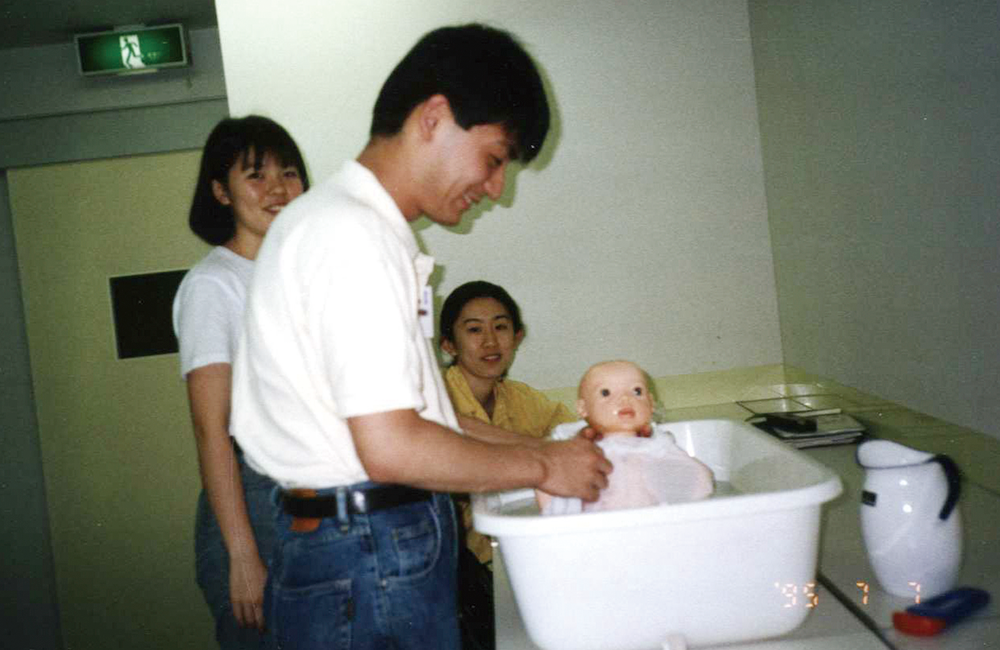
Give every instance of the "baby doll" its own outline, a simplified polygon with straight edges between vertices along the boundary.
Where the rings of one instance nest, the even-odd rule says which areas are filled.
[[[645,373],[635,364],[625,361],[610,361],[594,365],[584,374],[578,389],[577,413],[586,421],[558,426],[550,435],[556,439],[570,438],[585,426],[590,426],[599,436],[598,444],[615,467],[609,477],[609,484],[595,503],[584,503],[577,499],[555,497],[536,490],[542,514],[564,514],[610,510],[693,501],[709,496],[714,488],[711,470],[676,445],[671,434],[661,426],[653,426],[651,436],[645,437],[651,426],[653,403]]]

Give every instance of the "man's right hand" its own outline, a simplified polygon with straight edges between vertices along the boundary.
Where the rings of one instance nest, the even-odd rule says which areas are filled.
[[[545,476],[537,488],[549,494],[566,497],[576,497],[588,502],[596,501],[602,489],[608,486],[608,475],[612,470],[612,465],[603,452],[595,443],[580,437],[568,440],[546,443],[539,449],[545,471]]]

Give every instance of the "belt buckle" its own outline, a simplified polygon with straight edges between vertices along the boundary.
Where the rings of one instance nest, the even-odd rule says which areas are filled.
[[[351,490],[349,496],[351,505],[356,513],[365,514],[369,513],[369,506],[366,492],[363,490]]]

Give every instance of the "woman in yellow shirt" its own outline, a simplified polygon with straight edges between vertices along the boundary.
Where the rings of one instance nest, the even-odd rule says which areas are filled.
[[[555,425],[580,419],[564,405],[551,400],[539,391],[523,383],[505,378],[525,332],[518,305],[502,287],[483,281],[474,281],[459,286],[445,299],[440,316],[440,346],[453,359],[444,376],[447,388],[461,426],[466,429],[484,423],[520,434],[538,438],[545,436]],[[457,498],[467,541],[460,552],[459,573],[459,598],[464,648],[492,648],[494,644],[492,589],[492,550],[489,539],[473,530],[471,510],[467,495]]]

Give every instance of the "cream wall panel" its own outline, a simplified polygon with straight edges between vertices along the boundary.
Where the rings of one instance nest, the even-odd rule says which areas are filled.
[[[1000,47],[1000,5],[994,0],[964,2],[887,0],[862,4],[814,2],[751,2],[757,78],[785,362],[952,422],[1000,437],[1000,335],[1000,291],[997,286],[1000,198],[1000,60],[994,54]]]

